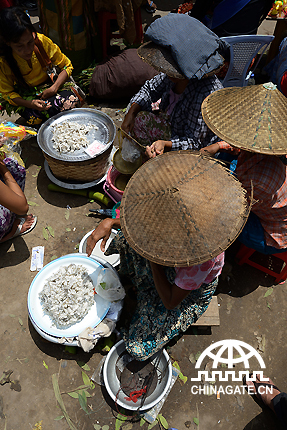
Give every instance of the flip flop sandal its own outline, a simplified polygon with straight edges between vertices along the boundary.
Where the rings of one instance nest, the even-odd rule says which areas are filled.
[[[153,0],[151,0],[150,4],[147,3],[146,8],[145,6],[145,10],[149,13],[154,13],[156,10],[157,9],[151,6],[154,4]]]
[[[20,221],[20,222],[14,234],[10,239],[16,238],[16,237],[24,235],[28,233],[33,230],[37,223],[37,218],[38,217],[34,216],[33,222],[31,226],[26,231],[21,233],[21,230],[23,225],[26,220],[27,219],[22,217],[18,218]]]
[[[278,387],[273,384],[266,382],[262,382],[250,381],[254,386],[256,393],[248,393],[258,405],[263,409],[264,408],[269,408],[270,410],[270,407],[263,401],[262,396],[259,391],[258,388],[261,386],[268,387],[266,386],[272,387],[280,392],[281,392]],[[245,389],[248,392],[248,390],[246,380],[246,376],[244,376],[243,379],[243,384],[246,386]],[[249,377],[252,377],[252,373],[251,374],[250,372]]]

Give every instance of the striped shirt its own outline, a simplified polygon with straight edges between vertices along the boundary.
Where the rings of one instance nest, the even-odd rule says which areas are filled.
[[[202,118],[201,109],[201,105],[203,101],[208,95],[217,90],[223,88],[220,82],[216,76],[200,79],[190,79],[185,91],[180,96],[170,116],[171,132],[172,150],[187,149],[191,149],[198,150],[210,144],[218,141],[219,139],[207,126]],[[163,72],[145,83],[137,94],[132,98],[130,103],[136,103],[140,105],[142,110],[152,112],[152,103],[156,102],[160,99],[159,109],[165,111],[169,108],[170,91],[175,85]]]

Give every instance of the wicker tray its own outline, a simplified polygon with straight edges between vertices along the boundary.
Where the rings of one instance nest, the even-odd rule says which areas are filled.
[[[112,149],[116,131],[114,124],[110,117],[98,110],[92,109],[79,108],[63,112],[51,118],[42,125],[37,136],[37,140],[51,171],[55,177],[64,180],[73,180],[85,182],[90,182],[102,177],[105,175],[110,165],[109,157]],[[82,149],[71,153],[60,153],[54,149],[52,140],[53,134],[53,126],[66,120],[73,121],[80,123],[95,125],[95,129],[88,133],[87,137],[90,142],[97,140],[105,145],[104,150],[92,158]]]

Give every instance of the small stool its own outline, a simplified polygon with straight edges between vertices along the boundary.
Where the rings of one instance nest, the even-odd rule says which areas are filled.
[[[106,11],[99,11],[98,14],[99,27],[102,46],[102,50],[103,58],[107,58],[107,48],[112,37],[113,38],[120,38],[123,37],[119,34],[115,34],[111,32],[110,27],[110,20],[117,20],[117,14]],[[143,39],[142,19],[141,14],[141,9],[140,7],[135,11],[134,16],[136,33],[136,37],[133,44],[138,44],[142,43]]]
[[[286,280],[287,276],[287,250],[281,253],[269,254],[281,260],[285,263],[280,273],[276,272],[261,265],[249,259],[254,252],[256,252],[254,249],[246,247],[246,246],[242,244],[236,256],[236,259],[239,265],[243,265],[245,263],[262,271],[263,272],[275,277],[276,284]]]

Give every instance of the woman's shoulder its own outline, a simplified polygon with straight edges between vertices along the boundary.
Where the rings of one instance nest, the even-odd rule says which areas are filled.
[[[47,46],[51,45],[55,45],[55,43],[48,37],[41,33],[37,33],[37,36],[38,38],[42,43],[44,47]]]

